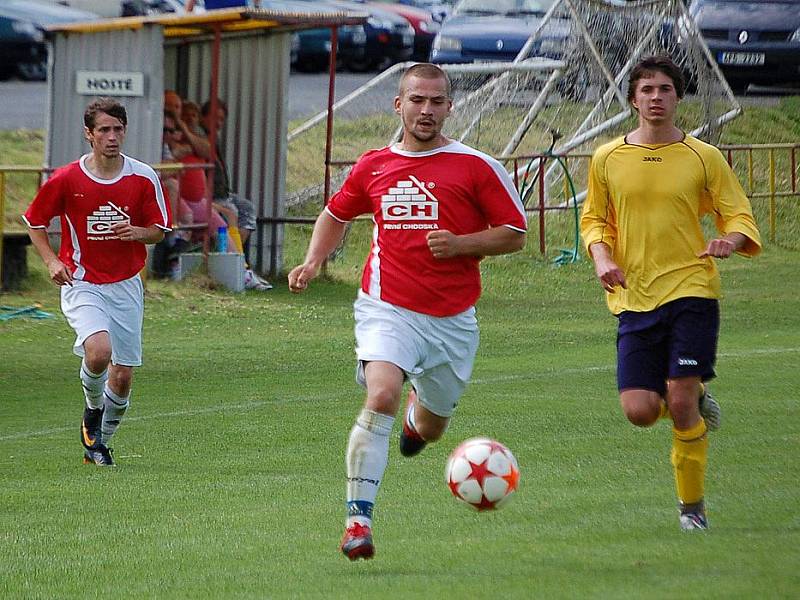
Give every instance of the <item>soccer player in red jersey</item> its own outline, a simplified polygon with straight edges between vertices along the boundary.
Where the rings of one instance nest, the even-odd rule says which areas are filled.
[[[108,444],[129,405],[133,367],[141,365],[142,348],[143,288],[139,273],[145,265],[146,245],[160,242],[171,223],[170,211],[160,181],[151,167],[120,153],[128,126],[125,107],[113,99],[101,98],[87,105],[84,116],[84,133],[92,151],[78,160],[56,170],[39,191],[23,217],[28,225],[31,239],[55,284],[61,286],[61,309],[76,334],[73,350],[82,359],[80,375],[86,402],[81,428],[81,440],[84,447],[84,462],[113,467],[114,462]],[[58,256],[50,245],[46,228],[54,217],[60,217],[62,237]]]
[[[526,215],[509,175],[495,159],[442,135],[442,127],[452,108],[449,78],[440,67],[422,62],[406,70],[394,106],[402,121],[403,135],[400,143],[362,155],[343,185],[317,219],[305,261],[288,273],[290,291],[301,292],[318,273],[324,260],[342,240],[348,222],[360,214],[372,214],[374,223],[373,238],[355,305],[357,380],[366,387],[366,401],[351,432],[346,454],[348,515],[341,550],[349,559],[370,558],[375,554],[371,528],[374,501],[387,464],[390,435],[406,378],[411,384],[400,440],[400,452],[411,457],[442,436],[470,377],[479,339],[474,305],[481,292],[479,265],[481,257],[515,252],[525,246]]]

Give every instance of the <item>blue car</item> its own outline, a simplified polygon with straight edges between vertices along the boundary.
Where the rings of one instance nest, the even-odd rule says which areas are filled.
[[[760,84],[800,84],[800,0],[694,0],[689,8],[716,62],[733,88],[744,89],[751,83]]]
[[[464,0],[458,7],[458,12],[450,16],[444,23],[434,42],[430,62],[439,63],[469,63],[477,61],[509,61],[514,60],[555,0],[497,0],[490,2],[483,0]],[[559,41],[569,34],[568,25],[553,21],[531,52],[529,56],[544,56],[550,58],[560,58]]]

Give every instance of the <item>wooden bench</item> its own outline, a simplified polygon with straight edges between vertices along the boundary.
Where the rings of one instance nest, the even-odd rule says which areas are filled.
[[[30,238],[27,232],[11,232],[5,231],[2,236],[2,279],[1,286],[3,291],[14,291],[19,289],[22,282],[28,275],[26,246],[31,244]]]

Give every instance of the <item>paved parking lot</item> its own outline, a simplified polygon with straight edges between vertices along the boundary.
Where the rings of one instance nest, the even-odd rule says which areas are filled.
[[[21,128],[38,129],[45,128],[47,87],[46,82],[29,82],[14,80],[0,81],[0,104],[4,107],[0,114],[0,130]],[[289,118],[293,119],[305,116],[312,116],[318,112],[325,109],[327,101],[328,77],[327,73],[292,73],[290,79]],[[359,74],[347,73],[337,73],[336,82],[336,99],[341,98],[372,78],[376,73]]]

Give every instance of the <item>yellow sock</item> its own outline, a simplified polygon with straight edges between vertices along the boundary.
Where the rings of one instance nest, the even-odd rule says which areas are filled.
[[[230,237],[233,242],[234,247],[238,253],[242,254],[244,253],[242,239],[238,227],[234,227],[228,226],[228,232]]]
[[[678,430],[673,425],[673,442],[671,456],[671,461],[673,466],[678,498],[682,504],[692,504],[702,501],[704,496],[704,484],[708,450],[708,438],[706,434],[707,428],[705,422],[702,418],[696,425],[687,430]]]

